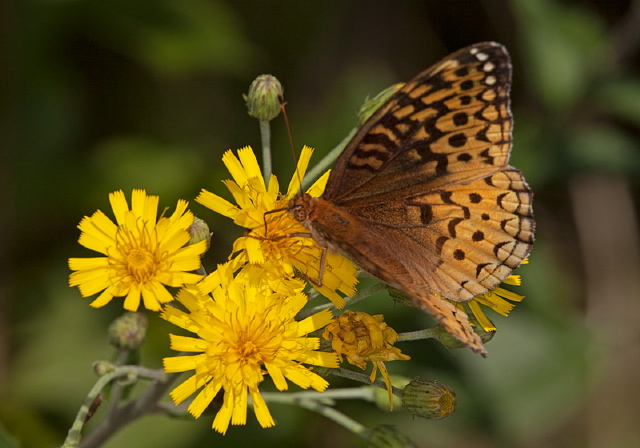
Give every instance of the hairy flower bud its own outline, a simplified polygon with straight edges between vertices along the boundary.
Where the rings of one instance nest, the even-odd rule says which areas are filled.
[[[277,117],[280,112],[280,103],[277,96],[283,94],[283,89],[281,83],[272,75],[264,74],[257,77],[250,86],[248,94],[244,96],[248,109],[249,115],[263,121],[269,121]]]
[[[102,361],[97,361],[92,364],[93,369],[95,373],[99,376],[102,376],[109,373],[113,372],[115,368],[114,364],[108,361],[100,360]]]
[[[209,248],[212,235],[206,222],[198,217],[194,217],[193,223],[189,226],[187,230],[191,236],[191,238],[188,244],[190,245],[195,244],[203,240],[207,240],[207,251]],[[205,254],[203,253],[201,257]]]
[[[405,407],[413,416],[429,419],[441,419],[447,417],[455,410],[456,404],[456,399],[455,392],[448,387],[436,381],[430,381],[417,378],[409,383],[404,389],[402,395],[402,400]]]
[[[146,333],[148,325],[148,320],[145,314],[134,312],[127,312],[112,322],[108,329],[109,343],[119,349],[133,350],[139,348],[146,338]]]

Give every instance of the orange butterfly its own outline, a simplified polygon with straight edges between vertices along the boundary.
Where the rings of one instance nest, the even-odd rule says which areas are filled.
[[[509,94],[512,70],[508,53],[502,45],[490,42],[476,44],[453,53],[406,84],[370,117],[340,155],[330,176],[322,199],[303,193],[290,200],[289,212],[306,227],[319,245],[344,254],[369,273],[408,295],[416,305],[430,314],[451,334],[477,353],[487,355],[479,336],[473,331],[466,314],[449,301],[465,302],[499,285],[527,256],[532,248],[535,224],[532,211],[532,193],[520,171],[507,165],[512,143],[512,119]]]

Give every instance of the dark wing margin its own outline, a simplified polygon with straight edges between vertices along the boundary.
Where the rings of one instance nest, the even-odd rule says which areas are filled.
[[[382,193],[412,186],[449,173],[485,169],[489,166],[501,167],[507,165],[511,142],[512,117],[510,112],[509,93],[511,82],[511,65],[507,50],[500,44],[489,42],[472,45],[457,51],[418,75],[397,92],[371,116],[355,135],[336,162],[326,187],[324,198],[338,204],[374,193]]]

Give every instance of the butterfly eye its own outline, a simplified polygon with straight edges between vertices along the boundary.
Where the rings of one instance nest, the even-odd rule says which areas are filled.
[[[303,222],[307,219],[309,214],[307,209],[305,209],[302,205],[298,204],[297,205],[293,205],[289,210],[290,214],[298,221]]]

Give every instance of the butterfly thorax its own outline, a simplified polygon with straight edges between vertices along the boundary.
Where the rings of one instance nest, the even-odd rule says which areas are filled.
[[[307,193],[303,193],[293,198],[289,203],[288,209],[289,213],[305,227],[320,247],[326,247],[336,252],[342,252],[340,245],[335,243],[348,237],[351,220],[347,212],[336,207],[329,202],[323,199],[311,196]]]

